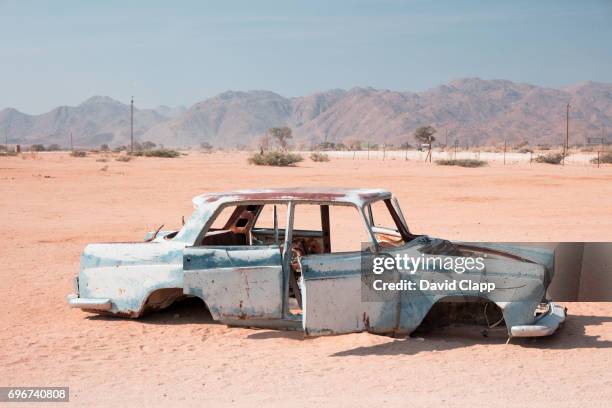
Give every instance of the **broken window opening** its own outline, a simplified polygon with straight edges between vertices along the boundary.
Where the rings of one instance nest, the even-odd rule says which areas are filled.
[[[397,213],[395,208],[391,199],[387,199],[373,202],[369,204],[365,207],[365,211],[370,227],[378,245],[383,248],[395,247],[403,245],[417,237],[409,233],[407,226],[404,223],[401,215]]]

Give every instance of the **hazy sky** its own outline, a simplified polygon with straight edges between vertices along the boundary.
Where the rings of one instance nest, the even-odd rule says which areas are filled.
[[[41,113],[59,105],[76,105],[92,95],[107,95],[127,103],[134,93],[137,106],[152,107],[160,104],[188,106],[198,101],[227,90],[268,89],[286,96],[302,95],[328,89],[361,86],[399,90],[420,91],[459,77],[501,78],[555,87],[586,80],[612,82],[612,0],[574,1],[431,1],[372,0],[368,1],[315,0],[303,1],[163,1],[0,1],[0,109],[11,106],[28,113]]]

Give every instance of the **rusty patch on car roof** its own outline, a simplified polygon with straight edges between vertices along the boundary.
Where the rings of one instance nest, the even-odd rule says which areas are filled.
[[[206,194],[203,195],[203,201],[210,203],[215,202],[225,197],[231,197],[240,200],[293,200],[316,201],[354,201],[355,198],[366,201],[378,198],[383,198],[392,194],[384,190],[351,189],[345,188],[318,189],[300,188],[294,189],[278,189],[246,190],[230,191],[222,193]]]

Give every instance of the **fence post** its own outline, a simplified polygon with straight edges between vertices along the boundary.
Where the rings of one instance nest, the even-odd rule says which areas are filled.
[[[600,151],[598,151],[597,154],[597,168],[601,167],[600,166]]]

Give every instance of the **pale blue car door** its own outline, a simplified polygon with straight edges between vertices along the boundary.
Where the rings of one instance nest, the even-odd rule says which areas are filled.
[[[184,253],[184,293],[202,298],[208,307],[213,318],[220,321],[227,321],[253,319],[279,319],[283,317],[283,293],[284,283],[280,249],[278,245],[269,246],[234,246],[188,247]]]

